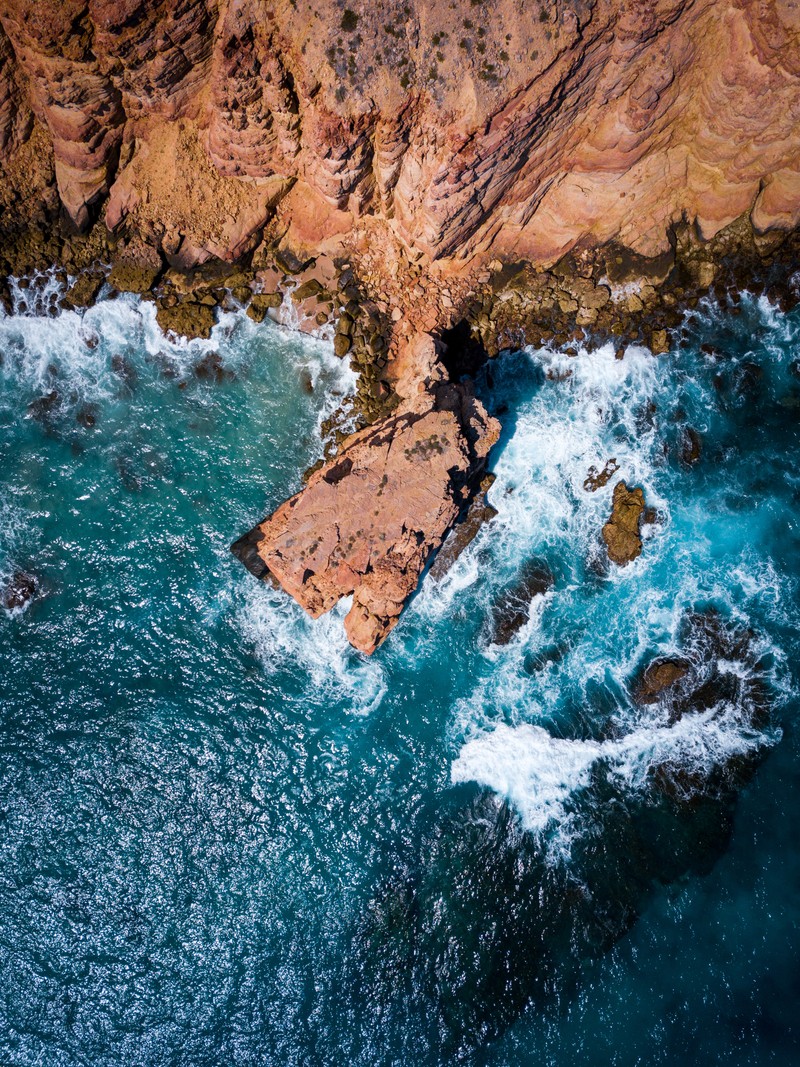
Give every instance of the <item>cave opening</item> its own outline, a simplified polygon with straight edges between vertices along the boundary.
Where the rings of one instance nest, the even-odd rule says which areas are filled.
[[[483,343],[473,330],[468,320],[463,319],[451,327],[441,332],[440,339],[442,344],[441,363],[445,368],[451,382],[458,382],[466,377],[474,378],[490,357]]]

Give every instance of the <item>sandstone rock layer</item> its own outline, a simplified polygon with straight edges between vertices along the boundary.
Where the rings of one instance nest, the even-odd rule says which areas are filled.
[[[269,222],[276,238],[313,247],[379,222],[405,247],[434,259],[487,251],[551,263],[571,248],[616,240],[650,257],[666,250],[668,226],[685,217],[707,238],[746,211],[758,232],[797,225],[800,210],[800,10],[792,0],[584,0],[530,4],[499,0],[488,20],[471,0],[349,3],[348,9],[311,0],[159,0],[147,5],[118,0],[4,0],[0,4],[0,160],[6,209],[29,198],[46,201],[55,182],[64,211],[78,228],[102,211],[111,228],[129,227],[185,267],[211,256],[236,257],[255,245]],[[33,135],[41,138],[36,154],[23,152]]]
[[[370,654],[395,625],[426,564],[460,516],[467,510],[484,472],[486,457],[499,436],[499,425],[489,417],[468,386],[442,382],[390,416],[346,440],[338,455],[311,476],[304,490],[281,505],[271,516],[231,547],[233,552],[260,578],[272,577],[314,617],[320,616],[345,596],[353,595],[353,603],[344,623],[349,639],[361,651]]]

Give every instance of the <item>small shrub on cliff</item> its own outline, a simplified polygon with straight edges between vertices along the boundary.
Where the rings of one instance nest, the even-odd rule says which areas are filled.
[[[341,29],[347,32],[355,31],[359,21],[359,17],[352,9],[345,9],[341,22]]]

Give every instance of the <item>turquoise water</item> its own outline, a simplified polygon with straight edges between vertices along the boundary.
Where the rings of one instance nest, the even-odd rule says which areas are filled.
[[[478,384],[505,424],[489,500],[499,512],[440,583],[428,578],[386,644],[369,660],[348,649],[341,624],[347,605],[314,623],[282,594],[256,582],[229,553],[227,546],[300,485],[301,472],[321,454],[318,427],[355,386],[327,344],[225,314],[211,341],[170,346],[156,329],[152,307],[129,297],[53,317],[26,312],[0,319],[0,575],[33,574],[38,595],[24,610],[0,611],[0,1062],[18,1065],[737,1064],[797,1062],[800,924],[798,817],[798,441],[800,322],[746,296],[738,308],[705,305],[687,324],[685,345],[658,359],[643,350],[506,354]],[[635,564],[608,571],[597,541],[618,478],[642,486],[656,514]],[[553,589],[532,599],[528,620],[506,646],[491,643],[495,606],[530,559],[552,572]],[[644,665],[666,654],[692,663],[691,708],[637,703],[631,695]],[[605,487],[588,493],[583,480],[613,456],[620,468]],[[687,426],[700,435],[701,456],[686,463]]]

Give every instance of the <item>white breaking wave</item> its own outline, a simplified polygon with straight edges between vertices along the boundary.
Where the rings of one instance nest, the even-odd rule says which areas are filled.
[[[632,676],[656,655],[682,656],[681,633],[687,614],[703,604],[714,604],[732,621],[749,628],[753,613],[787,625],[796,589],[743,535],[740,517],[726,512],[692,472],[678,473],[667,462],[663,443],[682,390],[695,403],[693,424],[702,432],[711,379],[690,379],[685,365],[672,366],[673,357],[655,358],[644,348],[630,347],[619,361],[610,345],[572,357],[545,349],[526,353],[546,377],[514,411],[514,433],[495,461],[496,481],[488,497],[498,512],[440,583],[429,583],[412,608],[433,624],[445,624],[467,595],[470,610],[486,618],[525,560],[534,557],[558,564],[555,589],[532,603],[528,622],[506,646],[482,645],[472,692],[455,701],[450,732],[457,754],[451,766],[452,783],[475,781],[509,800],[530,832],[555,830],[556,850],[567,850],[575,828],[567,814],[570,799],[590,783],[593,769],[601,764],[631,793],[643,788],[651,767],[670,762],[705,774],[734,756],[774,742],[780,734],[755,730],[745,709],[725,705],[668,723],[662,710],[637,708],[627,692]],[[604,566],[599,534],[610,513],[612,490],[619,480],[643,487],[647,505],[657,508],[656,525],[643,528],[644,549],[640,559],[625,567]],[[784,656],[770,640],[754,638],[753,655],[771,659],[767,680],[778,702],[792,690]],[[606,486],[588,493],[583,484],[591,466],[599,472],[612,457],[618,466]],[[507,389],[511,406],[517,385],[514,365],[506,378],[498,371],[498,400]],[[717,668],[745,679],[753,674],[749,664],[721,662]],[[573,739],[558,736],[566,717]],[[600,564],[592,583],[593,560]]]
[[[239,625],[244,636],[252,645],[267,674],[274,674],[286,669],[287,664],[306,671],[312,690],[309,695],[314,702],[343,703],[350,714],[367,715],[378,707],[387,691],[384,671],[376,660],[368,660],[352,649],[346,638],[342,620],[351,606],[351,598],[342,601],[330,612],[314,621],[287,595],[266,585],[248,582],[247,586],[237,590],[236,597],[245,601],[239,612]]]
[[[450,770],[453,784],[475,781],[511,801],[527,830],[538,834],[565,817],[565,805],[572,795],[589,784],[592,768],[602,760],[612,775],[631,792],[644,787],[650,768],[669,763],[706,773],[734,757],[776,742],[780,735],[777,730],[765,735],[747,725],[733,707],[686,714],[674,725],[656,722],[646,723],[620,739],[608,741],[574,740],[553,737],[543,728],[526,722],[513,728],[502,723],[465,743]]]

